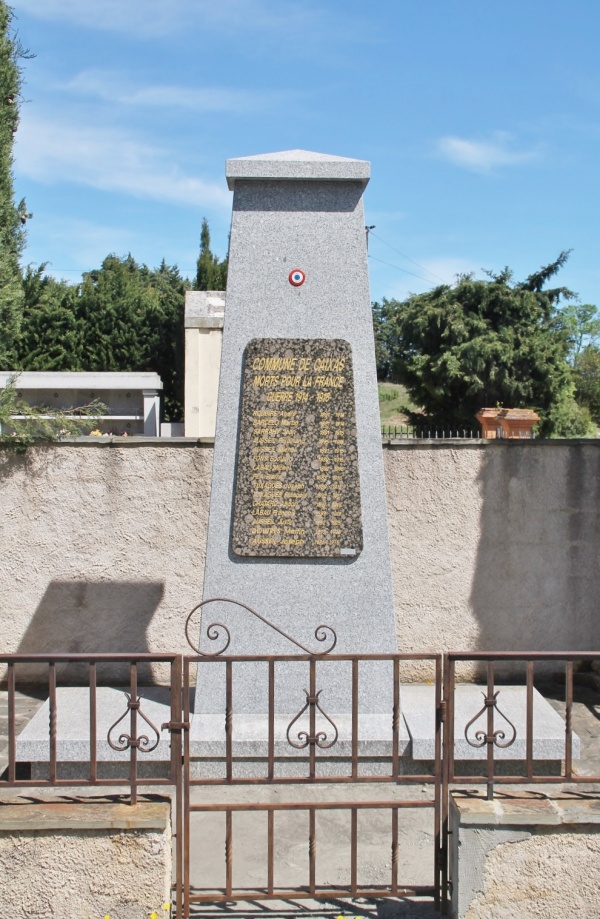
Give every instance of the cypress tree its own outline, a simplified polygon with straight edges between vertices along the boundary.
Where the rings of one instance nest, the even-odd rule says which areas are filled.
[[[225,290],[227,282],[227,271],[228,259],[219,260],[217,256],[212,253],[210,246],[210,232],[207,220],[205,216],[202,223],[200,243],[200,252],[197,262],[197,270],[194,288],[198,290]]]
[[[25,200],[15,206],[12,169],[14,136],[18,127],[21,78],[19,59],[31,56],[23,48],[11,28],[12,14],[6,3],[0,0],[0,367],[10,368],[15,358],[15,346],[19,331],[23,300],[22,284],[19,261],[25,241],[24,226],[27,217]]]

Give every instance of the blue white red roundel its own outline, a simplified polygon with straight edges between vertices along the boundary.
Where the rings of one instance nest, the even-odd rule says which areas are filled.
[[[293,269],[289,275],[289,280],[290,284],[296,287],[301,286],[304,282],[306,277],[304,272],[299,269]]]

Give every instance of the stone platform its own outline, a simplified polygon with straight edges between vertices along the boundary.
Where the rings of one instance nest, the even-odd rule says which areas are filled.
[[[431,684],[402,685],[399,748],[402,774],[428,773],[435,754],[435,688]],[[57,692],[57,756],[60,777],[85,776],[90,757],[90,730],[89,691],[84,688],[59,688]],[[122,715],[126,715],[110,732],[114,745],[131,730],[126,696],[121,688],[98,687],[97,696],[96,754],[100,778],[125,774],[131,753],[112,749],[107,740],[108,731]],[[140,776],[164,774],[169,757],[170,735],[160,727],[170,720],[169,689],[158,687],[141,687],[137,734],[147,736],[149,751],[138,750]],[[224,714],[192,714],[190,740],[193,774],[214,777],[223,774],[226,752]],[[262,774],[268,754],[268,718],[264,715],[233,714],[232,755],[235,763],[235,776]],[[364,771],[389,773],[393,745],[391,713],[359,715],[358,754]],[[538,691],[534,690],[533,725],[533,755],[537,763],[560,764],[565,752],[565,722]],[[467,763],[486,759],[486,747],[472,747],[464,737],[465,726],[483,707],[484,686],[458,684],[455,694],[455,761]],[[45,778],[49,766],[49,704],[46,700],[17,739],[17,760],[32,763],[32,777]],[[519,686],[502,686],[498,696],[498,708],[515,727],[517,736],[511,746],[493,750],[497,761],[524,761],[526,753],[526,689]],[[347,714],[330,715],[338,734],[335,744],[316,751],[320,775],[348,772],[352,752],[351,717]],[[274,753],[278,775],[305,775],[307,750],[292,747],[286,733],[296,714],[277,714],[274,720]],[[316,729],[325,733],[324,745],[334,740],[335,728],[317,712]],[[301,743],[300,732],[308,730],[308,716],[306,712],[290,729],[290,740]],[[486,730],[486,712],[469,728],[468,737],[474,741],[476,730]],[[494,730],[505,730],[507,741],[512,734],[507,722],[496,712]],[[580,758],[580,738],[573,733],[573,760]],[[145,714],[158,733],[143,719]]]

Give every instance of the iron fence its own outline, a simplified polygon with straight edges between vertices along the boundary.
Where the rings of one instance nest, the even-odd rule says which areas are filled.
[[[383,442],[399,440],[444,440],[448,439],[475,440],[481,439],[483,433],[478,429],[469,429],[465,428],[448,430],[428,427],[420,427],[412,425],[387,425],[383,424],[381,427],[381,434]]]
[[[444,781],[446,785],[478,785],[486,787],[488,798],[493,798],[495,785],[521,785],[600,784],[600,773],[574,769],[574,752],[576,737],[573,727],[574,684],[582,669],[600,663],[600,655],[596,653],[543,653],[491,653],[453,652],[444,655],[444,698],[446,702],[444,749]],[[536,764],[545,762],[543,751],[536,750],[539,716],[536,712],[536,682],[543,691],[549,680],[558,680],[563,690],[557,707],[564,722],[563,736],[553,741],[562,747],[562,755],[553,754],[554,774],[536,770]],[[461,664],[480,664],[485,669],[481,703],[464,723],[456,716],[457,668]],[[481,770],[467,776],[457,769],[456,747],[459,739],[485,754]],[[509,692],[517,684],[522,687],[518,727],[503,709]],[[506,760],[503,754],[520,742],[521,752]],[[600,703],[600,680],[597,684],[591,673]]]
[[[0,778],[0,793],[3,787],[59,788],[63,786],[118,786],[127,790],[131,804],[136,803],[139,786],[178,784],[181,767],[181,713],[182,708],[181,685],[182,668],[180,655],[147,654],[0,655],[0,667],[4,667],[6,691],[6,766]],[[47,734],[30,740],[30,758],[41,765],[34,777],[23,775],[27,752],[18,753],[16,703],[19,686],[27,688],[33,684],[38,688],[46,687],[48,724]],[[147,675],[152,665],[167,665],[169,673],[169,684],[160,690],[163,697],[157,710],[166,712],[166,722],[156,725],[147,713],[149,701],[140,695],[139,676],[140,667]],[[75,718],[72,694],[62,697],[58,679],[61,667],[78,668],[78,707],[86,713],[84,719]],[[166,767],[163,774],[140,775],[140,764],[157,750],[164,731],[169,731],[169,741],[163,744]],[[105,686],[115,674],[115,668],[128,670],[128,683],[115,690],[108,705],[102,705]],[[116,774],[106,774],[104,763],[117,762]],[[73,774],[73,761],[82,765],[84,774]]]
[[[6,766],[0,779],[0,788],[119,787],[134,804],[141,788],[172,786],[176,850],[174,912],[186,917],[194,903],[281,899],[428,896],[444,910],[451,881],[448,871],[449,795],[452,790],[484,788],[490,799],[498,786],[538,789],[560,785],[600,785],[600,772],[592,754],[581,767],[573,714],[583,681],[600,707],[594,664],[600,664],[600,653],[561,653],[333,654],[330,640],[324,652],[255,656],[226,654],[229,634],[218,652],[192,655],[1,655],[6,693]],[[403,668],[416,664],[430,668],[429,704],[434,726],[433,752],[427,763],[415,753],[415,737],[405,728],[411,684],[403,679]],[[401,878],[403,815],[410,810],[429,813],[432,842],[430,884]],[[266,847],[264,883],[251,888],[236,876],[236,822],[244,812],[262,820]],[[307,852],[306,877],[295,885],[278,880],[279,821],[294,813],[304,814]],[[222,819],[222,883],[192,884],[195,863],[194,820]],[[324,814],[346,814],[347,883],[328,883],[319,874]],[[366,882],[360,875],[360,821],[380,819],[389,844],[388,877],[380,883]],[[27,729],[18,734],[17,690],[34,676],[47,695],[47,734],[28,748]],[[370,715],[361,708],[373,665],[386,669],[388,686],[377,748],[365,743]],[[554,707],[560,722],[549,769],[547,748],[540,742],[542,702],[551,679]],[[265,691],[259,724],[248,708],[243,690],[244,680]],[[85,699],[85,717],[70,728],[73,712],[67,684],[75,671],[78,675],[78,699]],[[280,676],[295,667],[293,705],[282,701]],[[345,705],[332,708],[329,673],[334,671],[336,684],[344,683]],[[42,772],[28,776],[21,771],[29,749],[42,761]],[[168,668],[168,686],[143,685],[157,666]],[[76,752],[83,774],[70,774],[74,732],[81,734]],[[193,686],[211,687],[212,699],[204,705],[202,688],[192,703]],[[119,687],[108,686],[116,668],[128,677]],[[248,724],[254,718],[255,735],[248,747]],[[344,801],[332,794],[335,785],[346,789]],[[240,801],[235,789],[256,789]],[[472,681],[473,667],[479,668],[477,686]],[[235,675],[246,668],[242,683]],[[112,759],[118,771],[106,769]],[[273,800],[273,787],[282,789]]]

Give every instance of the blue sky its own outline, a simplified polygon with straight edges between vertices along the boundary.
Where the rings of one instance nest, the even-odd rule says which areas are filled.
[[[555,258],[562,249],[574,249],[558,280],[579,293],[581,301],[600,304],[600,69],[599,64],[600,4],[595,0],[419,0],[75,0],[13,0],[20,41],[37,56],[25,64],[24,99],[15,152],[16,195],[26,197],[31,212],[25,262],[49,261],[51,274],[75,280],[113,251],[156,267],[163,257],[189,277],[194,273],[202,216],[209,219],[214,252],[225,255],[232,202],[223,175],[226,158],[297,148],[371,160],[372,178],[365,194],[366,222],[375,226],[370,242],[372,299],[423,291],[462,272],[512,267],[518,280]]]

